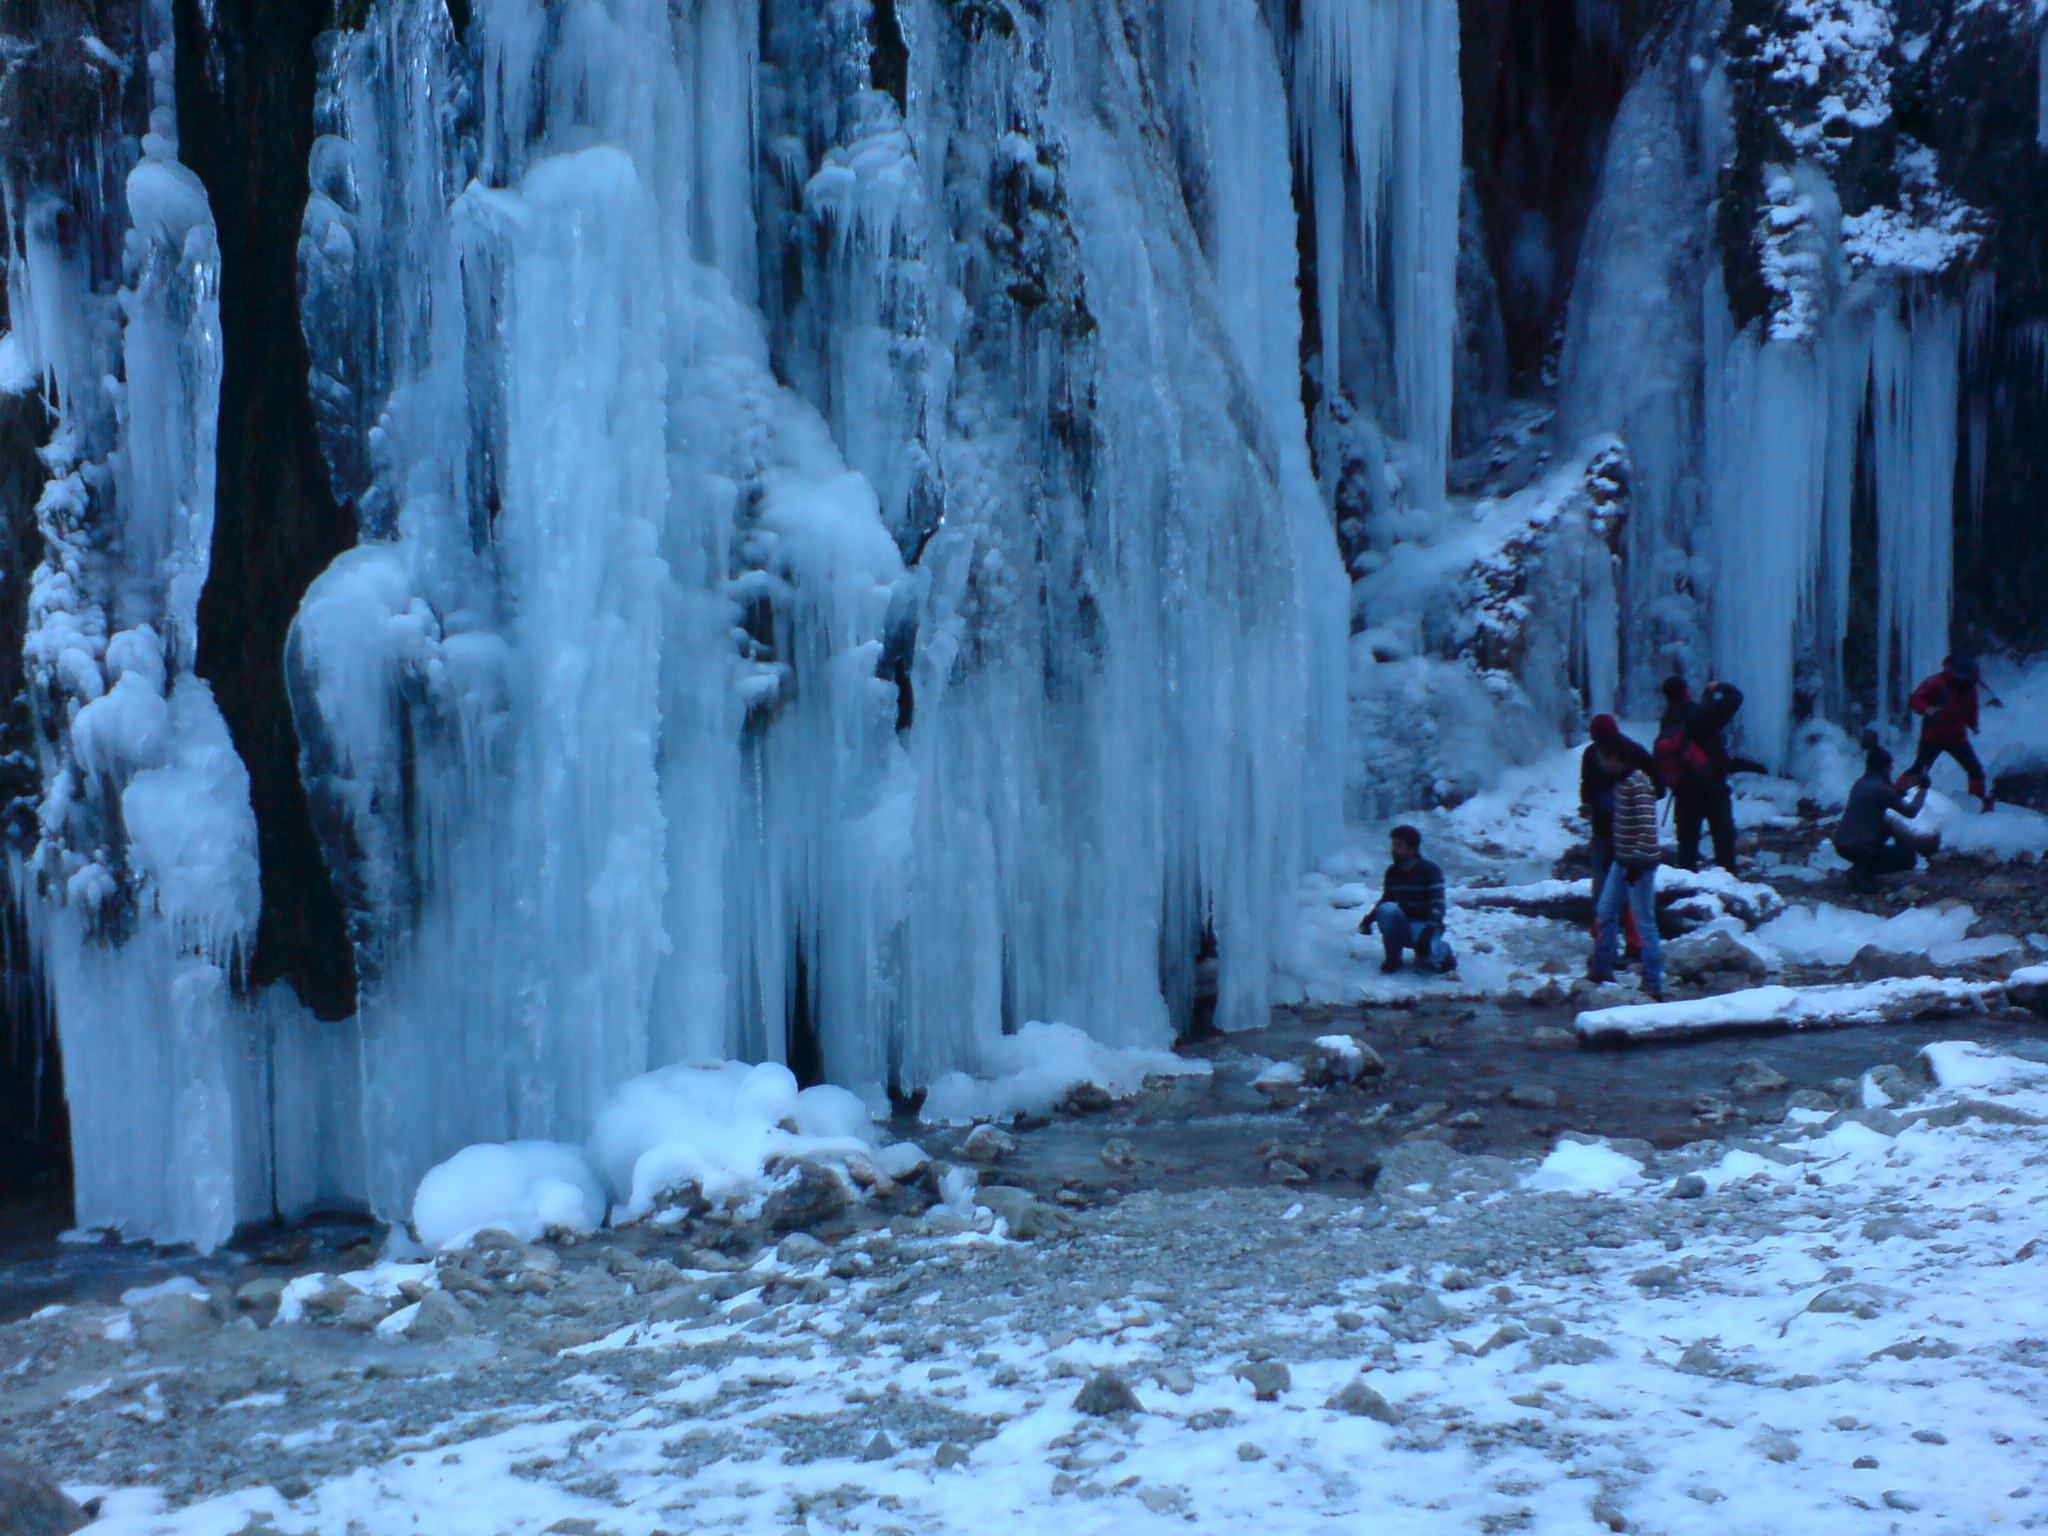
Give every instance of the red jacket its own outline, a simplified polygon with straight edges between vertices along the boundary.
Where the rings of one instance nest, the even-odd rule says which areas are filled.
[[[1921,740],[1929,744],[1962,745],[1979,725],[1978,688],[1976,682],[1956,678],[1945,670],[1923,681],[1910,697],[1909,706],[1914,713],[1923,717]]]

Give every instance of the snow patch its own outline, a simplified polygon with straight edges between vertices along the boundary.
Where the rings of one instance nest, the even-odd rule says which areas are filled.
[[[412,1223],[422,1245],[438,1250],[454,1247],[484,1228],[498,1228],[526,1241],[536,1241],[552,1231],[589,1233],[602,1225],[606,1210],[603,1188],[581,1148],[553,1142],[521,1141],[469,1146],[429,1171],[420,1182],[413,1204]]]
[[[1019,1113],[1040,1114],[1056,1108],[1073,1088],[1093,1084],[1119,1100],[1137,1093],[1150,1077],[1201,1076],[1211,1072],[1208,1062],[1179,1057],[1168,1051],[1104,1046],[1070,1025],[1032,1022],[1014,1034],[990,1042],[983,1054],[991,1076],[979,1079],[957,1072],[940,1077],[932,1086],[922,1110],[922,1119],[938,1124],[968,1124],[978,1120],[1001,1120]]]

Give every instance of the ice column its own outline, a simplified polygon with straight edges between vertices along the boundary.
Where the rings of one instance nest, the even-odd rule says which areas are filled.
[[[1304,0],[1300,44],[1305,80],[1300,102],[1313,170],[1324,381],[1331,393],[1347,379],[1346,282],[1355,270],[1363,291],[1358,297],[1384,339],[1394,430],[1409,449],[1408,493],[1415,504],[1434,508],[1443,500],[1451,421],[1462,134],[1457,0]],[[1356,187],[1355,263],[1344,248],[1350,184]],[[1347,146],[1357,181],[1349,183],[1343,154]]]

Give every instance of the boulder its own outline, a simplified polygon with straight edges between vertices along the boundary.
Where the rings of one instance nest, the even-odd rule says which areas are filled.
[[[1897,978],[1925,977],[1940,974],[1940,969],[1923,954],[1894,952],[1866,944],[1852,957],[1846,970],[1847,979],[1860,982]]]
[[[1291,1388],[1291,1373],[1285,1362],[1267,1359],[1239,1364],[1232,1374],[1250,1386],[1258,1402],[1273,1402]]]
[[[241,1313],[252,1318],[259,1327],[267,1327],[277,1315],[285,1285],[283,1280],[273,1277],[262,1277],[245,1283],[235,1293],[236,1306]]]
[[[1504,1094],[1506,1102],[1520,1108],[1541,1110],[1554,1109],[1558,1103],[1558,1096],[1555,1090],[1545,1085],[1535,1084],[1517,1084],[1507,1089]]]
[[[1074,1399],[1072,1406],[1075,1411],[1097,1417],[1107,1417],[1125,1413],[1142,1411],[1142,1404],[1128,1384],[1114,1372],[1102,1369],[1089,1379]]]
[[[983,1124],[976,1127],[961,1145],[961,1155],[971,1162],[990,1165],[1003,1161],[1016,1152],[1017,1142],[1015,1138],[991,1124]]]
[[[1773,968],[1769,957],[1725,927],[1709,927],[1673,940],[1666,946],[1664,959],[1667,974],[1684,980],[1698,982],[1715,975],[1757,979],[1769,974]]]
[[[1386,1063],[1383,1057],[1361,1038],[1345,1035],[1331,1035],[1317,1038],[1299,1060],[1305,1086],[1320,1088],[1375,1079],[1386,1073]]]
[[[131,1309],[135,1339],[145,1348],[154,1350],[175,1347],[210,1334],[218,1328],[220,1322],[205,1299],[185,1293],[174,1293],[155,1297]]]
[[[791,1232],[818,1226],[845,1213],[854,1203],[854,1194],[847,1181],[837,1170],[809,1159],[802,1159],[787,1171],[768,1195],[762,1208],[762,1219],[773,1232]]]
[[[2006,986],[2007,997],[2012,1004],[2042,1017],[2048,1017],[2048,966],[2036,965],[2016,971],[2008,978]]]
[[[476,1326],[474,1317],[466,1307],[445,1291],[429,1291],[414,1308],[410,1317],[397,1330],[407,1341],[418,1343],[437,1342],[474,1333]]]
[[[1394,1425],[1400,1422],[1402,1415],[1385,1397],[1363,1381],[1354,1379],[1324,1404],[1327,1409],[1359,1417],[1366,1417],[1388,1425]]]
[[[1730,1078],[1730,1090],[1739,1097],[1751,1097],[1784,1090],[1789,1087],[1789,1080],[1781,1073],[1758,1058],[1749,1058],[1740,1063]]]
[[[0,1536],[67,1536],[93,1522],[91,1516],[65,1494],[53,1478],[36,1467],[5,1450],[0,1450]]]

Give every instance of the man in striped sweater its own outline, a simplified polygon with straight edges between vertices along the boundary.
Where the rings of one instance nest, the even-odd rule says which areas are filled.
[[[1613,861],[1596,896],[1597,939],[1587,977],[1599,983],[1613,980],[1620,937],[1620,916],[1624,903],[1633,915],[1642,940],[1642,983],[1647,996],[1662,1002],[1663,960],[1655,906],[1656,872],[1662,856],[1657,821],[1658,794],[1649,777],[1618,743],[1602,748],[1602,766],[1614,785],[1613,832]]]
[[[1443,938],[1446,910],[1445,880],[1441,868],[1421,856],[1422,834],[1415,827],[1397,826],[1390,833],[1391,864],[1385,877],[1381,904],[1360,923],[1361,931],[1379,930],[1385,954],[1381,972],[1390,974],[1402,968],[1404,950],[1413,949],[1420,964],[1442,973],[1456,969],[1456,957]]]

